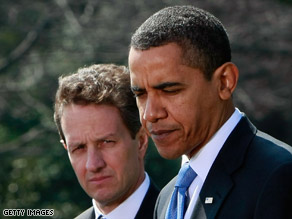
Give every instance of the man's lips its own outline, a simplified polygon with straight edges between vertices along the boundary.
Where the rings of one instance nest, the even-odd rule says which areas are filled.
[[[110,178],[112,176],[100,176],[96,177],[92,177],[88,179],[90,180],[87,180],[92,183],[101,183],[106,180]]]
[[[151,137],[154,139],[152,140],[159,141],[164,141],[169,137],[170,137],[171,134],[177,130],[175,129],[171,129],[165,130],[167,129],[163,129],[159,130],[152,130],[150,131]]]
[[[168,134],[174,131],[175,130],[155,130],[157,131],[153,130],[149,132],[151,133],[149,134],[153,135],[160,136],[158,135]]]

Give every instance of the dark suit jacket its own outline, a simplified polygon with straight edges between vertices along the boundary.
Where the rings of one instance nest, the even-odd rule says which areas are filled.
[[[156,200],[159,193],[159,189],[155,186],[151,180],[150,181],[150,185],[148,190],[137,213],[135,217],[135,219],[149,219],[153,218],[153,214]],[[95,217],[94,209],[93,206],[92,207],[88,209],[75,218],[77,219],[94,219]],[[125,214],[125,218],[127,218],[126,216]],[[123,218],[122,215],[121,218]]]
[[[224,219],[285,219],[292,218],[292,148],[284,143],[279,141],[264,133],[259,131],[250,123],[248,119],[244,116],[237,125],[224,144],[213,164],[207,176],[192,214],[193,219],[197,218],[201,219],[206,218],[211,219],[215,218]],[[154,217],[160,219],[164,219],[167,207],[171,197],[175,182],[175,178],[164,187],[159,196],[156,204]],[[206,197],[213,197],[213,204],[205,204]]]

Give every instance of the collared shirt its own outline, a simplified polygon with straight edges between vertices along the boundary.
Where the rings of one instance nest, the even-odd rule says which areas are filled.
[[[241,112],[236,108],[232,115],[214,135],[207,144],[190,159],[190,165],[197,174],[197,176],[194,180],[190,186],[188,190],[188,197],[191,197],[191,199],[184,218],[189,219],[190,218],[196,202],[198,198],[204,182],[208,174],[210,169],[218,154],[228,137],[231,133],[240,120],[242,116]],[[185,162],[187,158],[185,156],[182,161]]]
[[[105,215],[104,216],[102,213],[99,209],[94,199],[92,199],[94,209],[95,213],[95,217],[96,219],[101,215],[103,215],[103,219],[104,218],[109,219],[134,219],[147,192],[149,188],[150,184],[150,180],[148,175],[145,171],[145,178],[143,182],[134,193],[130,196],[123,202],[109,213]]]

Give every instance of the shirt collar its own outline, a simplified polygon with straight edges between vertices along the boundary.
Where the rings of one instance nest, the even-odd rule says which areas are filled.
[[[134,219],[147,192],[149,188],[150,184],[150,180],[148,175],[145,171],[145,178],[143,182],[134,193],[130,196],[123,202],[109,213],[107,215],[103,215],[104,218],[109,219],[119,219],[124,218],[120,215],[124,215],[126,219],[132,218]],[[94,209],[95,213],[95,218],[97,219],[102,213],[99,209],[94,199],[92,199]]]
[[[236,108],[234,112],[231,116],[223,125],[213,136],[206,145],[199,150],[190,160],[190,165],[192,168],[204,182],[210,169],[218,154],[224,144],[226,140],[242,117],[242,113]]]

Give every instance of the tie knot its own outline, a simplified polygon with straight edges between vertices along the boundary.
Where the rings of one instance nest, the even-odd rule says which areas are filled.
[[[197,175],[195,171],[191,168],[188,162],[183,165],[183,166],[180,170],[178,174],[178,175],[175,187],[183,187],[188,188],[194,179]]]

